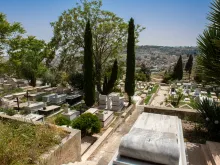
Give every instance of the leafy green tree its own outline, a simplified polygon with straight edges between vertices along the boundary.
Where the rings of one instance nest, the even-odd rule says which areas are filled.
[[[125,48],[125,44],[127,39],[126,32],[127,34],[127,23],[123,19],[119,17],[115,14],[109,11],[103,10],[101,9],[102,5],[102,0],[92,0],[90,1],[86,0],[82,0],[81,3],[77,3],[75,7],[66,11],[64,11],[57,21],[52,23],[51,24],[54,29],[54,33],[53,42],[56,47],[56,49],[60,51],[60,55],[63,66],[73,66],[69,68],[69,72],[73,72],[76,64],[75,55],[79,55],[83,54],[82,50],[84,47],[84,40],[83,35],[87,20],[90,20],[91,28],[93,31],[93,47],[95,67],[96,77],[96,82],[97,88],[101,93],[101,81],[105,74],[103,70],[109,63],[106,63],[109,59],[116,58],[119,54]],[[135,34],[136,38],[138,38],[139,34],[143,29],[140,25],[136,25]]]
[[[92,34],[90,25],[90,21],[88,21],[86,25],[85,33],[84,38],[84,46],[85,44],[84,51],[84,98],[86,105],[90,107],[91,106],[95,103],[95,79],[94,68],[93,51],[92,46],[93,48],[92,38]]]
[[[173,74],[172,78],[175,79],[181,80],[183,77],[183,66],[182,61],[182,57],[181,54],[174,68]]]
[[[129,22],[128,33],[127,50],[127,62],[126,71],[125,88],[125,92],[128,94],[129,98],[129,102],[131,105],[131,96],[133,96],[135,91],[135,27],[133,18],[131,18]]]
[[[190,53],[190,55],[187,62],[185,66],[185,71],[188,72],[189,76],[189,80],[190,80],[190,76],[192,71],[193,63],[193,57]]]
[[[72,122],[72,128],[81,130],[81,132],[82,136],[91,135],[93,135],[95,133],[99,133],[101,129],[101,124],[97,116],[90,113],[85,113],[83,114]]]
[[[0,55],[2,55],[4,50],[5,50],[5,45],[6,47],[10,39],[14,38],[15,37],[20,34],[23,34],[25,31],[21,25],[21,24],[17,22],[13,23],[9,23],[7,20],[6,15],[2,13],[0,13]]]
[[[39,40],[37,39],[33,36],[28,36],[27,38],[23,38],[19,36],[14,39],[9,41],[9,45],[10,47],[8,52],[9,56],[9,61],[11,66],[14,70],[17,77],[23,77],[29,80],[30,80],[30,85],[35,86],[36,86],[36,81],[37,77],[39,77],[43,75],[43,74],[46,70],[45,66],[43,62],[46,58],[47,60],[47,55],[45,50],[46,46],[46,44],[43,40]]]
[[[211,5],[211,10],[208,16],[208,20],[210,21],[210,25],[204,30],[203,34],[199,35],[197,44],[198,46],[199,51],[199,55],[197,58],[197,63],[199,72],[202,73],[202,77],[204,82],[209,83],[220,84],[220,78],[219,74],[220,66],[219,60],[220,62],[220,18],[220,0],[215,0]]]
[[[112,69],[111,75],[109,81],[108,81],[106,76],[104,82],[103,87],[103,91],[102,93],[106,95],[107,95],[112,92],[113,89],[117,80],[118,76],[118,66],[117,59],[115,59]]]

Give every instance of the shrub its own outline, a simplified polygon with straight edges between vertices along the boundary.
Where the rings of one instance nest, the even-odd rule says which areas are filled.
[[[207,98],[202,101],[197,102],[196,101],[195,106],[198,112],[200,112],[201,116],[203,119],[203,121],[209,132],[213,134],[214,135],[219,135],[220,133],[220,108],[216,102],[212,101],[211,101]]]
[[[71,123],[72,122],[64,117],[65,116],[60,115],[56,117],[58,118],[55,119],[55,124],[60,126],[65,125],[69,126]]]
[[[147,81],[146,75],[143,73],[136,73],[136,75],[135,76],[137,81]]]
[[[77,119],[73,120],[72,125],[73,128],[81,130],[82,136],[89,135],[93,135],[95,133],[99,133],[101,129],[101,125],[99,120],[97,116],[90,113],[85,113],[83,114],[79,117]]]
[[[4,111],[7,115],[12,116],[18,113],[16,112],[18,111],[11,109],[4,109]]]

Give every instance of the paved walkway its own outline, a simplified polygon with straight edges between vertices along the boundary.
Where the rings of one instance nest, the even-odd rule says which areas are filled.
[[[158,92],[150,105],[152,106],[165,107],[165,102],[164,102],[167,96],[168,96],[169,88],[168,86],[161,86],[159,90],[158,91]]]
[[[93,161],[98,162],[98,165],[108,165],[108,164],[111,160],[118,148],[120,144],[121,140],[122,137],[129,132],[129,131],[138,117],[139,115],[139,111],[137,110],[135,110],[129,118],[113,133],[102,146],[101,146],[90,156],[89,160]]]

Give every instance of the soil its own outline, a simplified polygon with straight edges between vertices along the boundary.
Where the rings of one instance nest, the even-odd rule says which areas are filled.
[[[200,143],[205,144],[207,140],[208,141],[216,141],[220,142],[220,139],[217,137],[215,137],[211,136],[211,135],[204,126],[200,123],[191,122],[191,121],[182,120],[182,124],[184,137],[185,142],[198,143]]]

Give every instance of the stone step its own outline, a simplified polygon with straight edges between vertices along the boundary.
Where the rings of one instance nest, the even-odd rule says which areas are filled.
[[[220,143],[208,141],[207,140],[206,144],[209,151],[211,155],[213,165],[220,165]]]
[[[201,148],[205,161],[206,165],[214,165],[212,162],[211,154],[210,153],[207,147],[207,145],[203,144],[199,145],[201,146]]]

